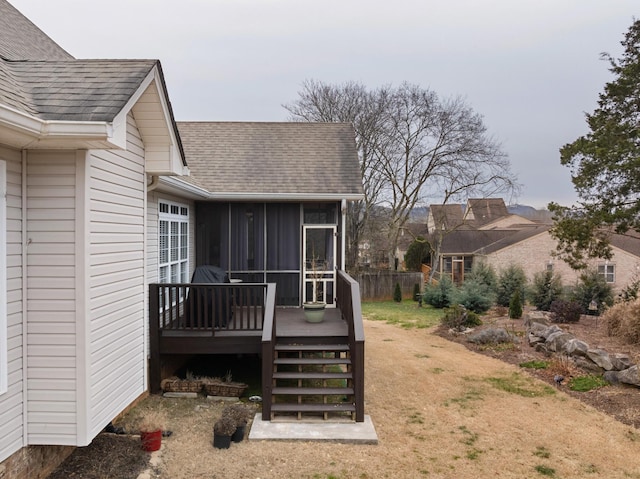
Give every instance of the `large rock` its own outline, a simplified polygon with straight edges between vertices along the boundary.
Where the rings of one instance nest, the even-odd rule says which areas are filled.
[[[615,353],[609,356],[611,360],[613,365],[613,369],[617,371],[621,371],[629,368],[633,366],[633,363],[627,354]]]
[[[600,367],[592,361],[584,357],[576,356],[572,356],[575,365],[579,368],[587,372],[593,373],[598,375],[603,373],[604,369]]]
[[[532,332],[529,332],[527,337],[529,345],[533,347],[537,344],[544,343],[545,339],[541,337],[536,335]]]
[[[524,320],[525,325],[529,325],[533,323],[541,323],[547,325],[549,324],[548,313],[541,311],[534,310],[536,311],[529,311],[525,316],[525,322]]]
[[[609,383],[615,385],[620,383],[619,375],[619,371],[606,371],[603,376],[603,379]]]
[[[547,327],[543,330],[538,333],[538,335],[546,339],[551,335],[557,332],[562,332],[562,330],[559,326],[555,325],[552,325]]]
[[[589,349],[587,353],[587,357],[596,364],[603,369],[607,371],[614,370],[614,366],[609,354],[605,351],[601,349]]]
[[[640,386],[640,371],[637,364],[619,372],[618,371],[617,376],[618,380],[622,383],[636,386]]]
[[[586,357],[589,349],[589,345],[587,343],[576,338],[572,338],[566,342],[562,345],[561,352],[562,352],[571,356],[575,356]]]
[[[549,327],[548,325],[537,322],[533,322],[528,325],[527,332],[528,330],[528,332],[537,336],[540,336],[540,333],[545,330]]]
[[[561,330],[553,333],[548,336],[545,343],[547,348],[549,351],[560,352],[565,344],[570,340],[576,338],[571,334]]]

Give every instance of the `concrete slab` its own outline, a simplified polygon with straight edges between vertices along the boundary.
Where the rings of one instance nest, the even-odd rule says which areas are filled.
[[[378,444],[378,439],[371,417],[366,414],[364,422],[358,423],[354,422],[322,421],[305,422],[301,421],[263,421],[259,412],[254,418],[248,438],[252,440],[297,441],[324,441],[357,444]]]
[[[198,393],[194,392],[165,392],[164,394],[163,392],[163,397],[172,398],[196,398],[198,397]]]

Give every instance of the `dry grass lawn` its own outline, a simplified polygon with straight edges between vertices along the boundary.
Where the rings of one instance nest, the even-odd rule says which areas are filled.
[[[168,399],[153,395],[138,407],[160,407],[170,414],[169,428],[174,434],[162,441],[161,464],[150,477],[169,479],[246,479],[307,478],[314,479],[447,478],[457,479],[494,477],[507,478],[640,478],[640,431],[621,423],[510,364],[476,353],[436,335],[429,329],[404,329],[381,322],[365,321],[366,341],[366,413],[371,416],[379,437],[379,445],[349,445],[332,443],[244,441],[225,451],[212,448],[212,427],[223,405],[203,399]],[[94,477],[133,477],[101,474]],[[92,477],[81,472],[77,477]]]

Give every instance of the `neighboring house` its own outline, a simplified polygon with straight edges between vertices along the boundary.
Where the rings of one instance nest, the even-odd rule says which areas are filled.
[[[259,283],[276,283],[278,305],[300,306],[309,293],[308,257],[320,254],[329,263],[322,294],[331,305],[336,305],[336,288],[354,284],[340,270],[344,261],[344,216],[346,201],[363,198],[353,130],[348,124],[175,123],[161,67],[158,60],[77,60],[67,53],[6,1],[0,0],[0,431],[0,476],[10,479],[39,478],[71,451],[71,446],[86,446],[107,424],[149,389],[148,297],[151,283],[188,283],[196,264],[218,264],[235,279]],[[355,394],[363,405],[363,384],[358,385]],[[186,162],[194,164],[192,177]]]
[[[455,284],[460,284],[471,270],[473,263],[480,260],[485,261],[499,271],[511,265],[521,265],[530,281],[536,273],[552,270],[561,276],[564,284],[570,285],[578,281],[580,273],[572,269],[563,261],[555,257],[556,242],[549,233],[552,224],[533,221],[518,215],[510,214],[501,199],[475,199],[468,202],[466,220],[456,228],[444,236],[438,270],[442,274],[450,275]],[[619,290],[638,277],[640,270],[640,239],[628,236],[614,235],[611,240],[613,255],[611,260],[591,260],[590,265],[595,268],[615,290]],[[452,225],[451,217],[443,219],[441,215],[438,224],[443,224],[447,221]],[[457,209],[453,210],[453,218],[459,218]],[[444,210],[436,208],[436,213]]]

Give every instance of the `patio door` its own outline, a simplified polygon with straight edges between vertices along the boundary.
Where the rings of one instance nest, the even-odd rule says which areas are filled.
[[[328,307],[335,306],[336,257],[337,245],[337,227],[333,225],[304,225],[303,230],[303,256],[302,267],[303,271],[302,302],[313,301],[314,293],[317,301],[324,301]]]

